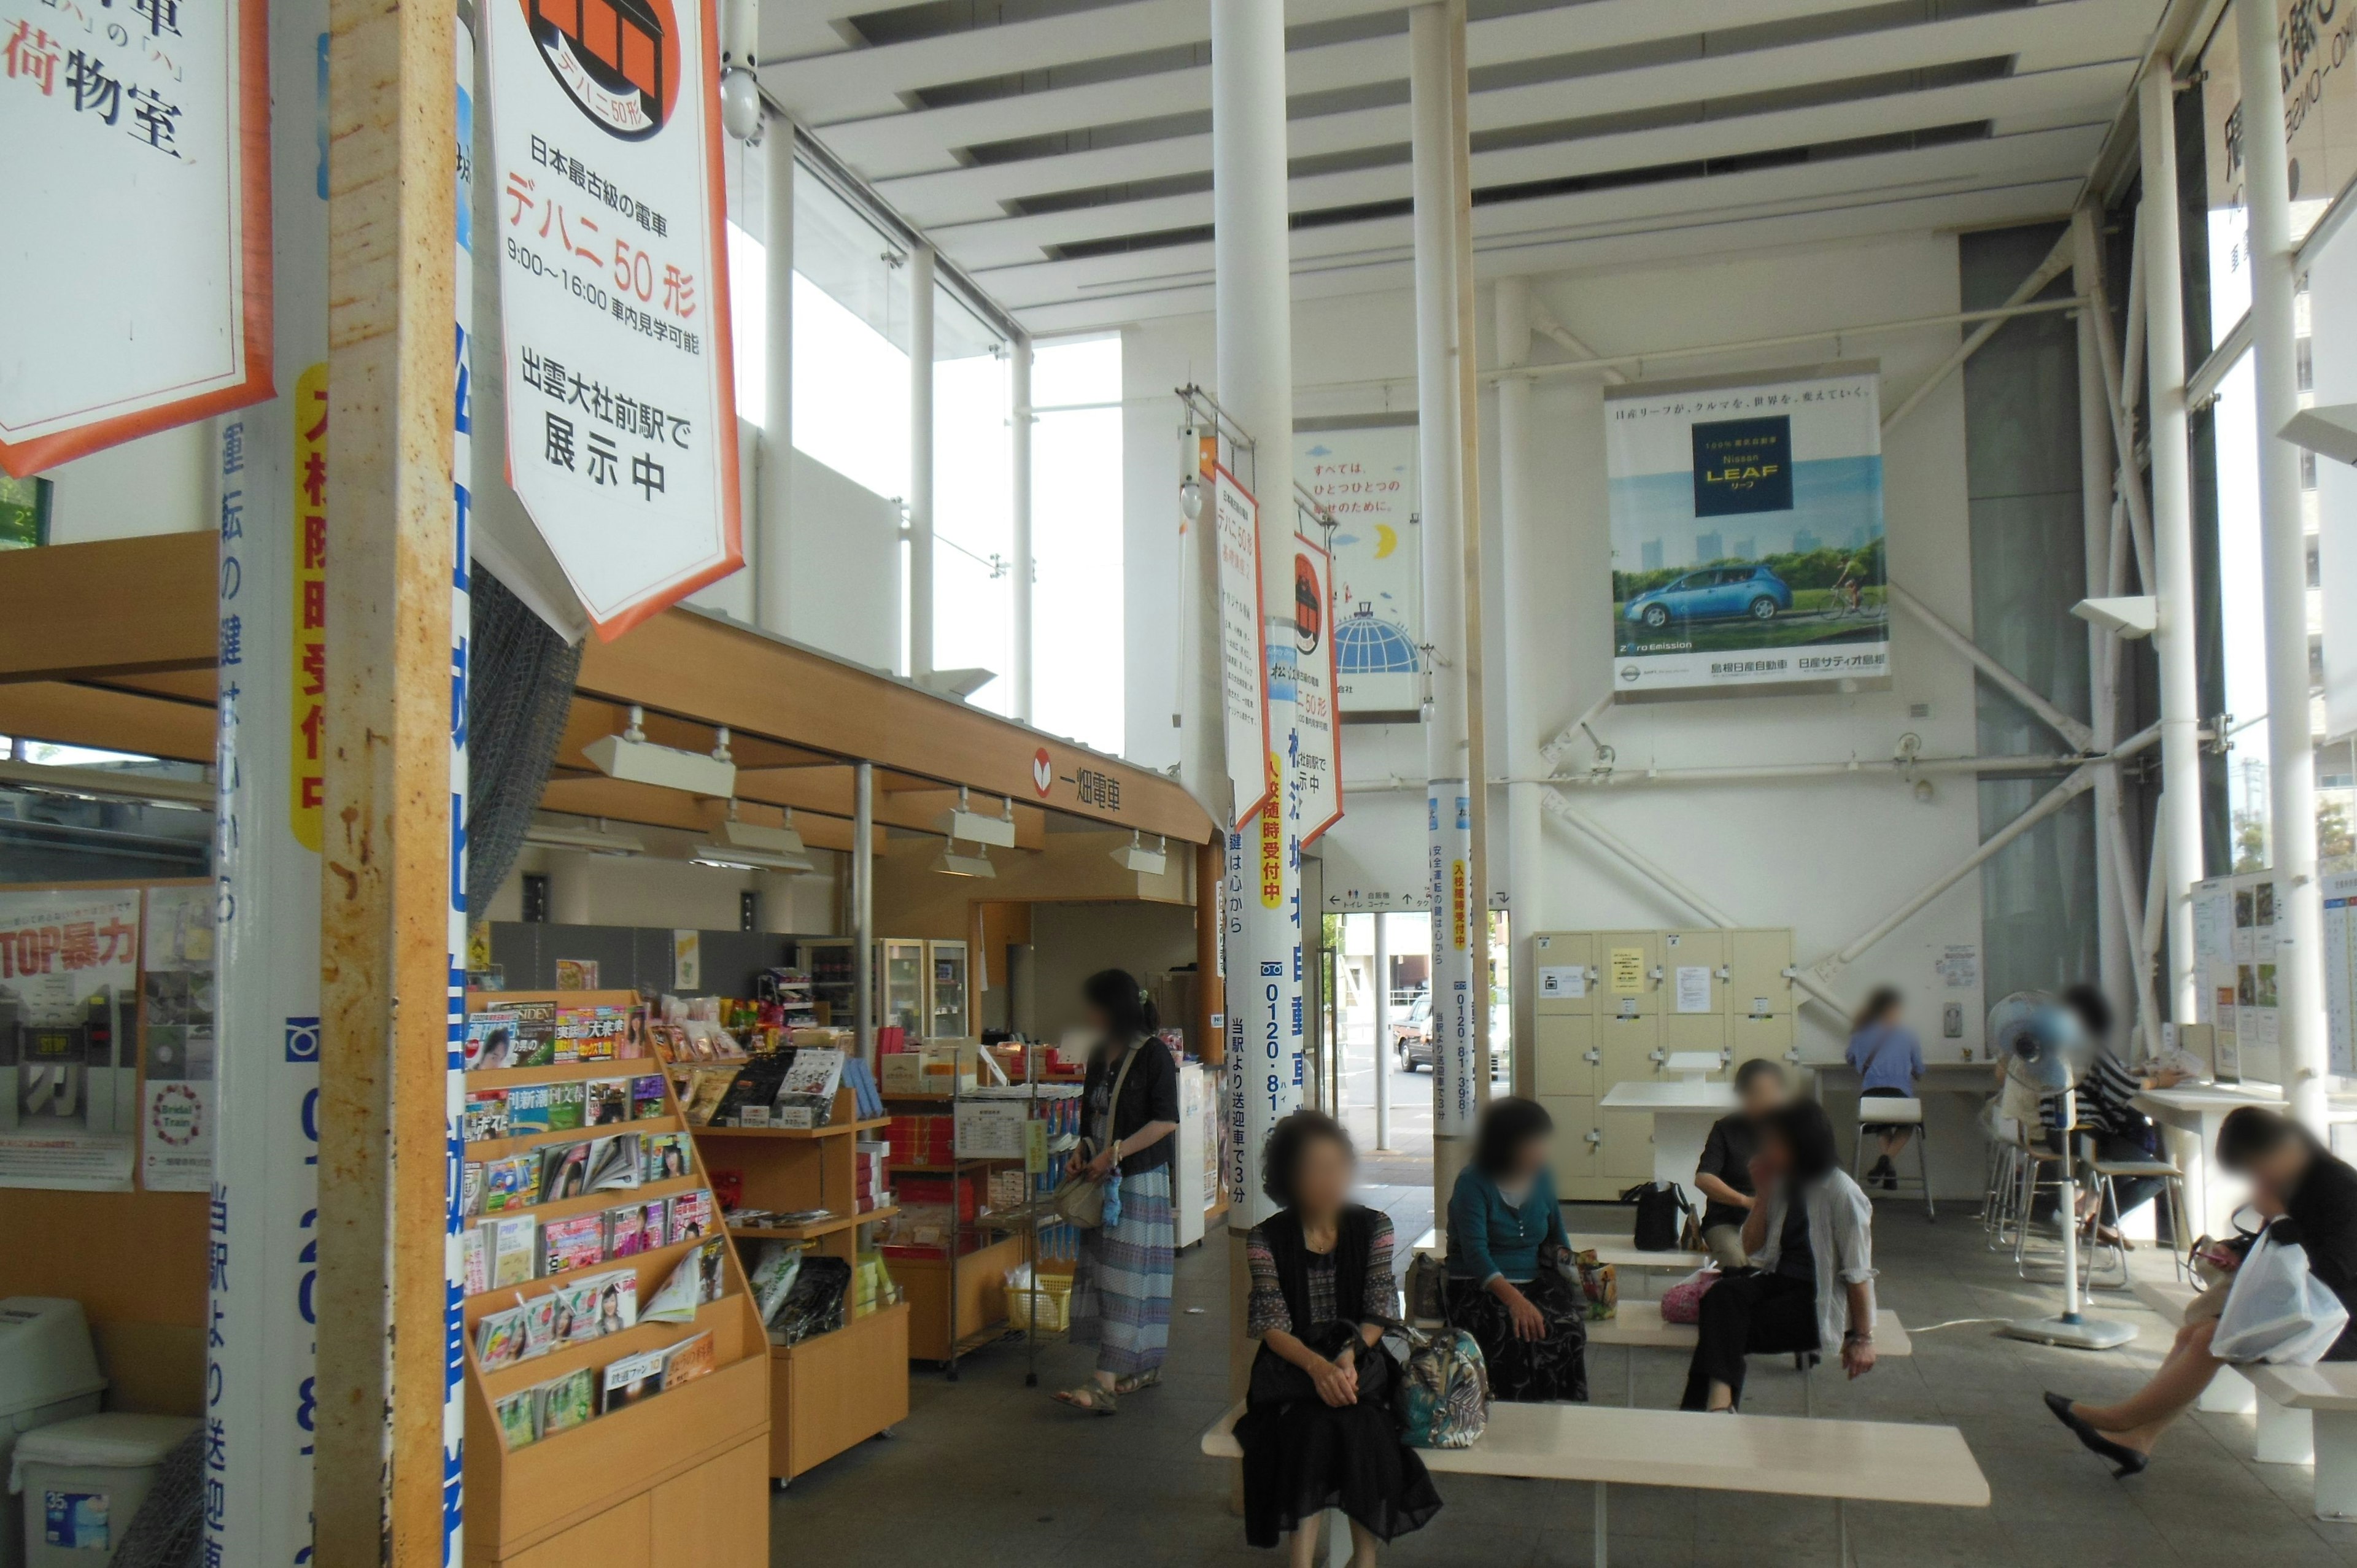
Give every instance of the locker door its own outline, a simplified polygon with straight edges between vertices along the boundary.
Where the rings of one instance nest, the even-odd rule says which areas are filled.
[[[1659,1041],[1659,1020],[1649,1016],[1622,1017],[1609,1015],[1595,1020],[1595,1042],[1599,1057],[1596,1070],[1596,1092],[1599,1100],[1619,1083],[1656,1081],[1662,1076],[1653,1056]]]
[[[1594,939],[1594,964],[1600,973],[1598,1003],[1605,1012],[1617,1015],[1652,1015],[1660,1010],[1661,946],[1657,931],[1626,931],[1598,932]]]
[[[1600,1092],[1596,1082],[1595,1019],[1585,1015],[1541,1015],[1536,1021],[1535,1086],[1538,1096],[1575,1095],[1591,1097]]]
[[[1593,935],[1586,932],[1541,933],[1534,938],[1532,957],[1536,1013],[1541,1016],[1555,1015],[1588,1015],[1595,1010],[1596,983]]]
[[[1599,1120],[1603,1134],[1602,1157],[1605,1176],[1621,1187],[1651,1178],[1653,1175],[1652,1119],[1649,1112],[1600,1110]]]
[[[1587,1096],[1540,1095],[1540,1101],[1554,1120],[1555,1127],[1551,1160],[1559,1197],[1571,1199],[1593,1199],[1604,1196],[1608,1179],[1604,1172],[1594,1099]]]
[[[1735,930],[1725,934],[1730,975],[1727,987],[1729,1014],[1738,1015],[1760,1014],[1791,1014],[1793,1008],[1792,983],[1781,972],[1792,965],[1791,931],[1787,929]]]
[[[1739,1014],[1728,1021],[1733,1067],[1738,1067],[1745,1061],[1761,1057],[1792,1068],[1793,1018],[1789,1013],[1755,1017]]]
[[[1662,1048],[1666,1052],[1724,1052],[1728,1045],[1728,1021],[1721,1015],[1679,1015],[1669,1012],[1660,1019]]]

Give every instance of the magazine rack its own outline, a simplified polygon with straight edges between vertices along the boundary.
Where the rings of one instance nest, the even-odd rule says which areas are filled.
[[[490,1371],[478,1361],[475,1328],[482,1316],[557,1287],[545,1277],[464,1297],[466,1372],[465,1560],[469,1568],[548,1568],[593,1561],[602,1568],[646,1568],[693,1562],[702,1568],[768,1568],[769,1348],[732,1249],[724,1249],[725,1294],[700,1306],[693,1323],[649,1323]],[[619,1358],[675,1344],[705,1331],[713,1335],[716,1368],[708,1375],[510,1452],[496,1417],[496,1401],[581,1368],[601,1368]],[[685,1131],[668,1073],[649,1057],[468,1072],[468,1090],[621,1076],[663,1076],[664,1114],[629,1122],[631,1133]],[[596,1192],[518,1210],[545,1221],[711,1186],[700,1155],[694,1155],[687,1176],[621,1191]],[[534,1000],[571,1006],[637,1006],[640,998],[629,992],[509,993],[468,993],[470,1012]],[[691,1240],[600,1264],[601,1271],[635,1267],[642,1305],[697,1244]],[[585,1128],[467,1144],[467,1159],[481,1160],[597,1133]]]
[[[790,1346],[769,1345],[771,1422],[768,1474],[786,1481],[905,1419],[909,1410],[909,1304],[899,1299],[847,1320],[844,1327]],[[816,1129],[705,1127],[693,1129],[700,1164],[738,1173],[742,1206],[792,1212],[827,1208],[836,1214],[815,1223],[771,1228],[729,1226],[741,1263],[764,1240],[802,1241],[814,1252],[856,1263],[863,1228],[899,1212],[892,1207],[856,1211],[856,1142],[862,1136],[877,1136],[888,1119],[858,1120],[852,1090],[839,1090],[828,1126]]]

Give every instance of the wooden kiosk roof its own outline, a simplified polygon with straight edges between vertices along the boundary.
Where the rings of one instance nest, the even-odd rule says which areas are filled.
[[[630,703],[642,705],[650,740],[709,751],[718,725],[729,727],[741,801],[792,809],[807,841],[822,847],[848,849],[855,760],[877,765],[877,822],[931,832],[962,785],[975,792],[974,810],[992,812],[1000,796],[1014,801],[1019,847],[1041,848],[1049,811],[1197,844],[1215,841],[1214,824],[1177,781],[709,612],[683,607],[667,611],[612,643],[590,642],[543,807],[566,813],[699,831],[713,826],[726,810],[720,802],[608,779],[589,767],[580,748],[625,726]],[[204,763],[214,757],[217,542],[210,532],[185,532],[0,553],[0,733]]]

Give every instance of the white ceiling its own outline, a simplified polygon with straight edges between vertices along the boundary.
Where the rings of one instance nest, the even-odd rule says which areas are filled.
[[[1475,243],[1483,274],[1559,270],[1889,231],[2005,223],[2065,212],[2124,102],[2163,0],[1469,0]],[[1205,0],[775,0],[763,7],[763,85],[807,129],[1033,331],[1067,330],[1211,307],[1209,6]],[[1410,259],[1406,10],[1394,0],[1287,0],[1294,266],[1299,293],[1345,293],[1405,284]]]

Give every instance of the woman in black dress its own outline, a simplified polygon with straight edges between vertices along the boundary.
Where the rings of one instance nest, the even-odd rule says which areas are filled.
[[[1263,1190],[1285,1208],[1253,1230],[1246,1241],[1252,1283],[1247,1332],[1262,1343],[1253,1367],[1246,1410],[1234,1429],[1243,1451],[1246,1538],[1254,1546],[1273,1547],[1290,1532],[1293,1568],[1309,1568],[1315,1558],[1318,1515],[1339,1507],[1351,1521],[1352,1568],[1372,1568],[1377,1544],[1422,1527],[1441,1504],[1419,1455],[1404,1444],[1391,1404],[1400,1370],[1380,1341],[1382,1320],[1395,1315],[1391,1221],[1384,1214],[1351,1202],[1356,1156],[1347,1133],[1331,1117],[1298,1111],[1273,1129],[1263,1154]]]

